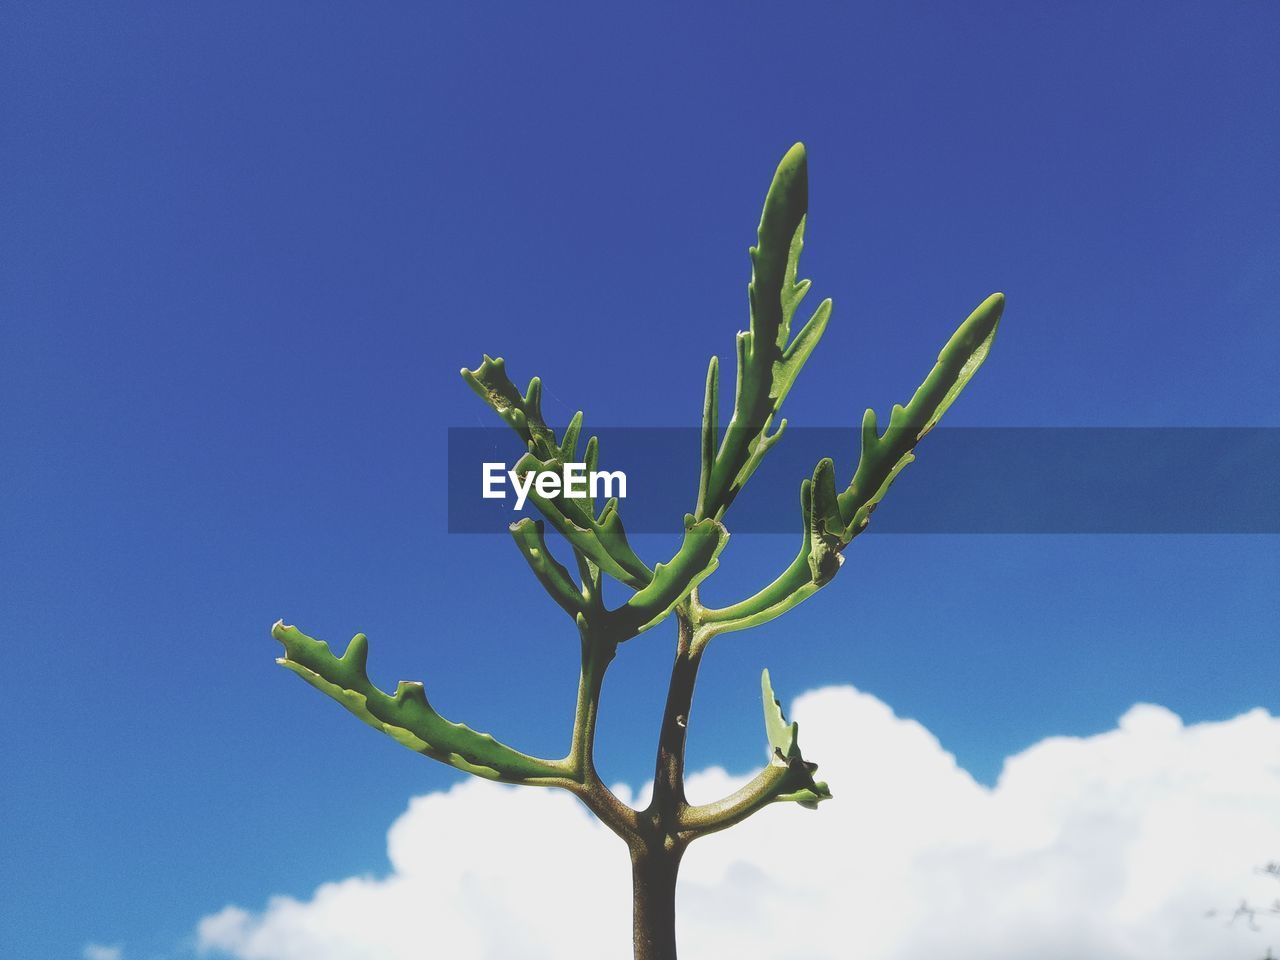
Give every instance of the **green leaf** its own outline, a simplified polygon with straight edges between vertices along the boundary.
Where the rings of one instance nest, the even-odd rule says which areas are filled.
[[[570,463],[575,462],[577,447],[583,419],[583,411],[576,411],[565,431],[560,447],[560,458],[563,462]]]
[[[784,353],[781,359],[775,362],[772,374],[772,384],[771,393],[774,398],[774,411],[778,410],[825,331],[832,311],[832,301],[826,298],[819,306],[817,310]]]
[[[762,674],[761,680],[765,728],[771,750],[771,764],[788,768],[788,774],[781,791],[773,801],[792,801],[808,807],[815,807],[819,802],[832,796],[827,784],[813,779],[818,766],[803,759],[798,742],[798,724],[794,722],[788,723],[772,688],[767,668]]]
[[[575,413],[559,442],[540,411],[541,383],[535,376],[522,396],[506,373],[505,361],[487,356],[476,371],[462,369],[461,376],[525,441],[528,451],[512,468],[519,474],[547,470],[557,471],[567,462],[573,462],[582,428],[582,411]],[[594,499],[590,496],[544,498],[531,489],[528,497],[551,525],[601,571],[638,590],[651,580],[653,574],[629,545],[615,502],[607,504],[597,517],[594,512]],[[583,460],[588,474],[598,468],[598,440],[593,436],[588,441]]]
[[[834,479],[834,464],[829,458],[825,458],[816,466],[813,478],[802,487],[801,501],[806,533],[808,538],[805,550],[811,581],[820,586],[825,585],[836,575],[843,561],[841,551],[845,543],[842,536],[844,527],[839,511]]]
[[[669,563],[656,565],[651,582],[631,597],[626,604],[608,614],[614,629],[623,636],[630,636],[645,631],[658,623],[702,581],[717,568],[719,554],[730,536],[724,526],[717,521],[710,519],[687,524],[682,545]]]
[[[530,783],[566,777],[566,771],[557,763],[528,756],[502,744],[491,736],[444,719],[430,706],[421,683],[401,681],[392,696],[373,685],[366,674],[368,643],[364,634],[356,634],[341,657],[335,657],[325,642],[304,635],[296,628],[278,621],[271,633],[285,648],[285,656],[276,661],[334,699],[366,723],[382,731],[409,749],[478,776],[515,783]]]
[[[847,525],[849,539],[859,532],[897,474],[910,462],[912,449],[937,423],[989,355],[1004,307],[1004,295],[996,292],[982,302],[961,325],[943,348],[933,369],[905,407],[896,404],[892,411],[889,425],[882,436],[878,434],[874,411],[865,413],[861,435],[861,455],[858,467],[847,490],[840,495],[840,509]]]
[[[797,280],[799,258],[804,246],[804,233],[807,214],[802,215],[794,229],[787,254],[786,268],[780,291],[781,315],[780,329],[775,339],[780,348],[785,347],[789,334],[790,325],[799,304],[810,288],[811,282],[806,279]],[[807,160],[806,158],[804,191],[802,199],[803,209],[807,212]],[[787,163],[787,156],[782,163]]]
[[[567,539],[572,547],[611,577],[636,589],[644,587],[652,580],[653,574],[630,546],[617,507],[617,498],[611,499],[604,507],[598,517],[592,516],[590,498],[543,497],[531,486],[527,500],[538,509],[555,530]],[[557,461],[543,462],[531,453],[525,455],[512,469],[519,475],[560,466]]]
[[[574,583],[567,569],[550,553],[545,540],[543,522],[530,518],[524,518],[508,527],[526,562],[552,598],[572,617],[576,618],[586,607],[586,601],[578,587]]]
[[[772,753],[783,760],[789,760],[792,756],[799,755],[798,740],[798,722],[787,723],[780,701],[776,697],[772,688],[769,672],[766,668],[762,673],[762,695],[766,733]]]
[[[870,408],[865,412],[860,432],[861,454],[857,470],[847,489],[837,495],[832,462],[826,458],[816,466],[809,499],[801,499],[809,539],[805,549],[813,583],[820,586],[828,582],[838,569],[842,550],[869,525],[870,517],[900,472],[914,460],[914,446],[933,428],[989,354],[1003,309],[1004,295],[997,293],[986,299],[962,324],[940,353],[936,365],[906,407],[894,405],[889,427],[882,436],[878,431],[875,413]]]
[[[756,245],[750,249],[752,276],[749,286],[750,330],[737,336],[737,377],[733,412],[710,470],[704,467],[695,516],[720,518],[755,470],[764,454],[782,433],[768,434],[769,425],[825,330],[831,313],[831,300],[825,300],[792,343],[791,325],[796,309],[809,287],[809,280],[796,280],[803,239],[808,200],[807,158],[803,144],[795,143],[779,164],[765,199]]]
[[[716,460],[716,448],[719,441],[719,364],[718,357],[712,356],[709,363],[704,392],[704,399],[700,441],[700,469],[697,513],[702,516],[702,505],[707,502],[708,495]]]
[[[546,424],[541,411],[541,382],[536,376],[531,380],[525,394],[521,394],[507,374],[504,360],[484,355],[482,365],[474,371],[463,368],[460,373],[465,382],[509,424],[525,442],[529,451],[544,459],[556,456],[560,451],[554,433]]]

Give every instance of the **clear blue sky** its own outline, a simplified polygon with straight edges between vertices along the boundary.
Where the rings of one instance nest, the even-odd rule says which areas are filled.
[[[747,252],[772,166],[795,139],[809,144],[812,191],[805,273],[837,303],[832,329],[787,405],[792,422],[831,426],[908,397],[949,332],[987,292],[1008,293],[1006,318],[992,358],[948,419],[960,425],[1278,425],[1280,9],[1262,0],[1208,3],[652,5],[624,16],[608,5],[194,4],[111,5],[12,2],[0,16],[0,612],[6,693],[0,700],[0,955],[75,958],[86,941],[128,942],[130,958],[176,956],[200,915],[383,866],[384,830],[410,797],[459,777],[377,736],[275,665],[269,625],[280,616],[332,641],[368,632],[375,679],[422,678],[441,712],[543,753],[564,748],[578,643],[503,536],[446,536],[442,500],[446,427],[489,422],[456,370],[501,352],[517,377],[543,376],[553,416],[585,406],[589,424],[688,425],[698,410],[707,355],[732,356],[732,334],[746,323]],[[712,649],[692,729],[692,764],[745,769],[762,757],[755,677],[768,664],[784,697],[824,683],[853,682],[927,724],[975,775],[990,782],[1004,756],[1046,735],[1101,731],[1135,700],[1157,701],[1193,720],[1277,707],[1280,542],[1266,537],[866,536],[836,583],[790,618]],[[648,777],[669,637],[649,633],[624,650],[609,679],[601,753],[606,774],[636,782]],[[795,546],[789,537],[739,537],[710,596],[727,601],[753,587]],[[640,544],[655,559],[670,550],[670,537]]]

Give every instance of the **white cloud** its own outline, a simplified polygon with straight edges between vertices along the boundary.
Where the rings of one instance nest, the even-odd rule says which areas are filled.
[[[95,943],[89,943],[83,949],[82,954],[83,960],[123,960],[123,948],[117,945],[112,946]]]
[[[1227,922],[1240,898],[1270,904],[1280,887],[1255,869],[1280,853],[1280,720],[1259,709],[1225,722],[1187,726],[1161,706],[1137,705],[1108,733],[1086,738],[1052,737],[1009,759],[993,790],[977,784],[920,724],[899,718],[876,698],[843,686],[810,692],[794,703],[806,755],[818,761],[837,796],[816,812],[779,804],[730,831],[700,840],[685,856],[678,909],[681,950],[691,957],[905,960],[933,956],[956,960],[1255,960],[1280,933]],[[201,947],[247,960],[620,960],[629,957],[629,870],[624,847],[564,793],[473,781],[417,799],[391,827],[388,840],[392,871],[386,878],[354,877],[321,886],[308,901],[277,897],[258,913],[231,906],[200,922]],[[713,768],[690,777],[690,800],[705,803],[745,780]]]

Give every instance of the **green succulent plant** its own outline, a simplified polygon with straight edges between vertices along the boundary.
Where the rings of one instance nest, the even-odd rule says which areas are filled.
[[[536,758],[436,713],[421,683],[402,681],[391,695],[376,687],[366,675],[367,638],[357,633],[342,655],[281,621],[272,630],[286,651],[278,662],[408,748],[474,775],[510,783],[567,789],[627,844],[633,867],[633,932],[636,960],[670,960],[675,957],[675,888],[681,857],[693,840],[739,823],[767,805],[782,802],[814,807],[832,796],[799,746],[797,725],[786,721],[766,670],[761,680],[769,763],[739,791],[712,804],[690,805],[683,792],[685,744],[695,684],[702,657],[714,637],[770,622],[824,587],[839,571],[843,551],[861,531],[922,438],[932,429],[989,354],[1005,299],[994,293],[978,306],[944,346],[932,370],[906,405],[895,405],[883,433],[869,408],[860,428],[860,458],[849,482],[839,489],[832,459],[823,459],[800,485],[801,537],[797,555],[774,580],[747,598],[718,609],[702,605],[697,588],[716,568],[729,536],[725,518],[734,500],[787,426],[778,417],[783,401],[826,330],[833,303],[825,299],[793,337],[793,319],[811,283],[797,278],[808,200],[806,152],[798,143],[781,159],[765,199],[752,261],[749,330],[737,334],[737,376],[731,418],[723,430],[718,422],[719,362],[712,357],[706,379],[700,444],[701,470],[694,511],[685,516],[682,542],[670,560],[650,567],[629,545],[616,498],[600,505],[591,497],[529,496],[544,520],[525,518],[511,525],[510,533],[536,579],[576,626],[581,646],[581,673],[568,753],[560,759]],[[624,804],[601,780],[594,765],[594,740],[603,678],[620,645],[670,618],[676,623],[676,651],[658,742],[652,799],[642,811]],[[522,394],[509,377],[503,360],[486,357],[476,370],[462,370],[462,378],[516,433],[527,450],[514,469],[520,474],[582,462],[595,471],[599,452],[596,438],[587,439],[580,459],[581,411],[558,436],[541,414],[541,383],[535,377]],[[572,553],[577,577],[547,548],[546,523],[563,537]],[[606,576],[630,589],[630,598],[615,608],[606,606],[602,587]]]

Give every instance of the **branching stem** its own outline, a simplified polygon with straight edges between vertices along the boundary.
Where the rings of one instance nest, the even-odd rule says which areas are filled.
[[[678,627],[677,649],[662,720],[655,769],[653,796],[645,815],[659,832],[667,836],[675,836],[680,817],[687,805],[684,792],[684,763],[688,724],[701,655],[694,647],[695,624],[688,607],[680,606],[674,612]]]
[[[584,782],[593,770],[594,743],[600,696],[605,673],[616,652],[616,644],[596,641],[589,630],[583,630],[582,635],[582,659],[569,760],[578,780]]]
[[[700,836],[725,829],[743,821],[770,803],[784,791],[790,775],[789,768],[771,763],[739,790],[719,801],[704,805],[686,807],[681,818],[681,831],[696,836]]]

